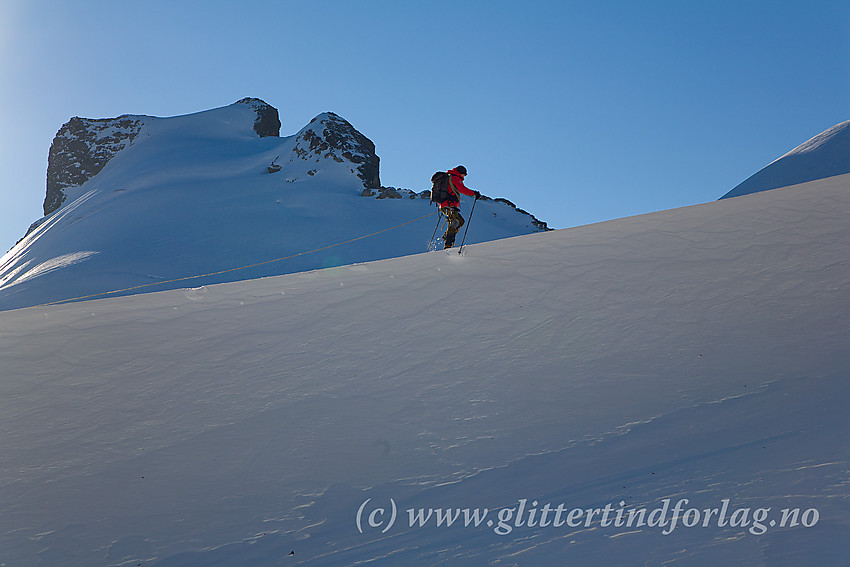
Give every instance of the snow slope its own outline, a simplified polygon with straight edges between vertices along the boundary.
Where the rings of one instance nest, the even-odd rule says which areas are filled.
[[[40,221],[37,228],[0,259],[0,309],[10,309],[140,286],[151,291],[262,277],[424,252],[438,220],[434,207],[411,191],[392,191],[363,196],[364,182],[358,169],[363,162],[353,126],[331,113],[321,114],[292,137],[258,136],[254,129],[257,113],[255,105],[241,103],[185,116],[166,118],[134,116],[94,124],[86,144],[95,144],[99,138],[120,140],[104,149],[110,158],[98,173],[80,185],[63,188],[65,204]],[[478,202],[466,241],[472,243],[541,231],[534,218],[501,201],[486,199]],[[114,123],[129,123],[132,131],[122,138],[107,126]],[[68,184],[81,177],[73,156],[65,158],[71,169]],[[282,171],[269,175],[268,167],[276,157]],[[187,283],[183,278],[214,273]],[[467,198],[463,208],[468,216],[472,200]],[[73,140],[60,139],[65,146],[73,147]],[[420,189],[430,189],[427,178]],[[377,179],[377,156],[373,174]]]
[[[747,179],[727,193],[721,199],[798,184],[834,176],[850,173],[850,121],[846,121],[832,127],[802,144],[773,162]]]
[[[0,510],[0,563],[12,566],[105,565],[181,566],[368,565],[418,566],[843,565],[850,563],[850,471],[848,354],[850,275],[850,175],[794,187],[615,221],[469,246],[463,256],[438,252],[261,279],[0,313]],[[487,508],[490,515],[478,527],[409,522],[421,510]],[[555,508],[635,511],[632,526],[604,524],[600,513],[554,528]],[[639,510],[662,510],[670,498],[665,525],[639,525]],[[671,532],[672,506],[684,498],[688,512]],[[796,526],[779,527],[783,509],[798,511]]]

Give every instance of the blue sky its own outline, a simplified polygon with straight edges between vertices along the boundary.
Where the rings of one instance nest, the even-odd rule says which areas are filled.
[[[223,106],[247,96],[262,98],[280,110],[283,135],[293,134],[322,111],[336,111],[377,144],[383,185],[424,190],[433,171],[463,164],[470,170],[466,184],[490,196],[507,198],[556,229],[714,200],[779,156],[850,115],[850,3],[843,1],[554,1],[550,2],[260,1],[245,3],[208,1],[0,0],[0,248],[9,249],[42,214],[47,154],[55,131],[72,116],[99,118],[129,113],[170,117]]]

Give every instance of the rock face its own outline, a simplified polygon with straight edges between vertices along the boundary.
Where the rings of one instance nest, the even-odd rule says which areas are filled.
[[[331,111],[315,117],[298,135],[293,152],[300,158],[306,160],[329,158],[340,163],[347,161],[357,165],[357,175],[363,182],[365,189],[377,189],[381,187],[379,175],[379,159],[375,152],[375,144],[358,131],[348,122]]]
[[[257,117],[254,123],[254,131],[261,137],[279,137],[281,125],[278,110],[260,99],[254,98],[245,98],[238,101],[237,104],[246,104],[251,106],[256,110]]]
[[[126,115],[117,118],[107,119],[90,119],[75,117],[61,127],[51,145],[48,158],[47,179],[47,190],[43,207],[45,216],[60,208],[66,199],[64,189],[81,185],[99,173],[107,163],[119,152],[131,144],[139,133],[142,125],[142,117]]]

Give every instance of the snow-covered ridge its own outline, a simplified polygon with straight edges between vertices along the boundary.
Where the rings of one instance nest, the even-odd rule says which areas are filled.
[[[850,121],[845,121],[830,128],[800,145],[771,163],[725,194],[721,199],[804,183],[810,181],[850,173]]]
[[[382,186],[374,191],[368,188],[364,189],[360,196],[367,197],[373,197],[377,199],[426,199],[430,200],[431,195],[431,191],[426,189],[418,192],[408,189]],[[481,194],[480,201],[498,203],[505,205],[520,214],[528,217],[530,223],[542,231],[547,231],[551,230],[546,222],[539,220],[530,213],[519,208],[509,200],[502,198],[491,198],[485,195]]]
[[[52,211],[31,226],[30,233],[0,260],[0,310],[155,285],[159,290],[186,285],[199,285],[282,274],[417,253],[427,249],[438,216],[426,198],[408,199],[386,198],[414,192],[382,187],[375,144],[340,116],[330,112],[320,114],[294,135],[280,137],[278,111],[259,99],[244,99],[228,106],[173,118],[130,116],[104,120],[73,119],[62,128],[51,151],[48,185]],[[484,199],[477,205],[466,244],[546,230],[545,224],[507,201]],[[31,272],[34,266],[51,266],[52,270]],[[332,248],[332,252],[311,255],[306,252]],[[62,213],[74,201],[73,214]],[[466,216],[472,200],[465,199]],[[364,234],[382,233],[366,240]]]

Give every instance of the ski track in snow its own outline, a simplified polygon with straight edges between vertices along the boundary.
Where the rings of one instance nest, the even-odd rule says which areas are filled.
[[[88,257],[98,253],[94,251],[85,251],[63,254],[39,264],[31,269],[23,271],[31,264],[33,260],[23,260],[27,247],[38,239],[51,226],[60,222],[70,215],[93,196],[96,191],[88,191],[54,214],[46,218],[21,241],[20,245],[15,247],[0,258],[0,284],[0,290],[10,287],[27,280],[82,261]],[[12,268],[15,264],[19,265]]]
[[[9,288],[24,282],[28,280],[48,273],[52,271],[68,267],[74,264],[81,262],[90,257],[99,253],[96,251],[82,251],[72,253],[64,254],[41,263],[23,272],[29,263],[24,264],[18,269],[12,272],[9,278],[4,278],[0,283],[0,288]]]
[[[583,227],[469,246],[463,257],[440,252],[249,281],[0,313],[0,441],[1,561],[11,565],[389,565],[844,565],[850,560],[844,541],[850,529],[847,358],[850,227],[850,175],[800,186]],[[771,529],[757,536],[740,527],[681,528],[667,536],[657,528],[516,528],[502,537],[489,528],[407,527],[358,533],[354,515],[368,497],[378,505],[398,504],[401,522],[410,508],[516,508],[520,499],[585,508],[659,506],[664,498],[688,498],[697,509],[720,506],[818,509],[821,521],[814,528]]]

